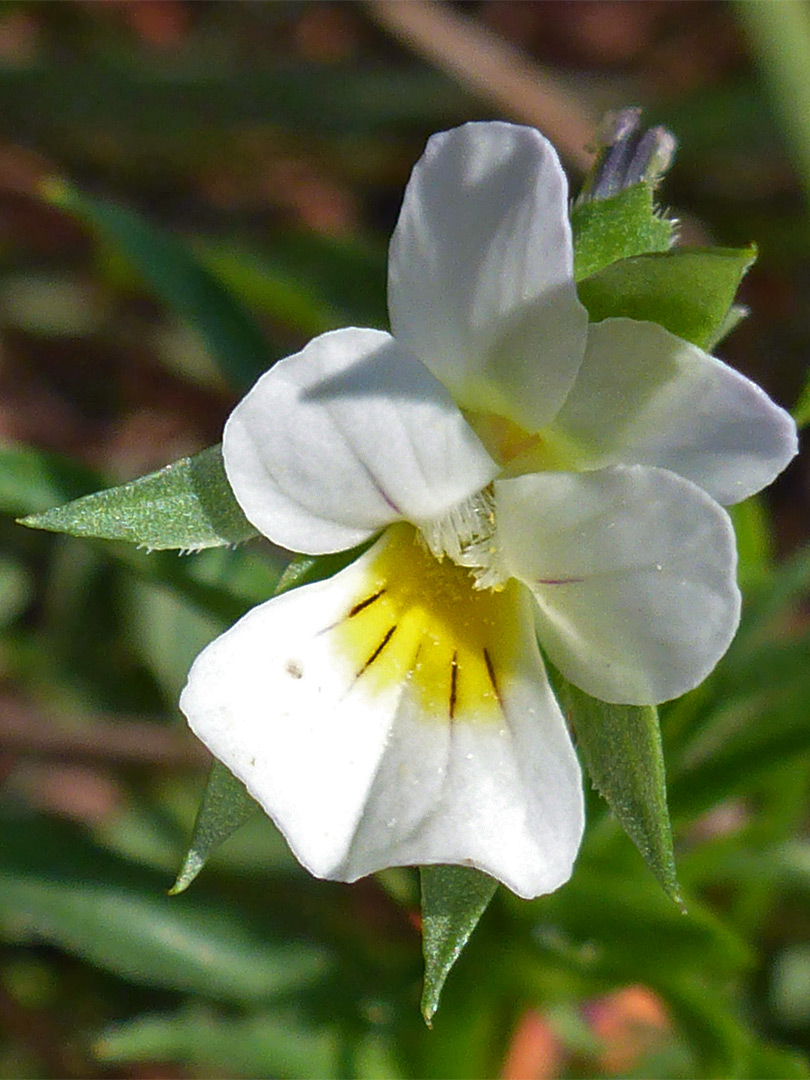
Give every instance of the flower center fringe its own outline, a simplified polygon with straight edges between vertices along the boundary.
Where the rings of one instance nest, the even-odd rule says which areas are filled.
[[[419,532],[420,538],[434,557],[440,561],[446,556],[459,566],[470,568],[476,589],[500,589],[508,578],[497,540],[497,526],[494,496],[490,486],[458,504],[440,518],[421,524]]]

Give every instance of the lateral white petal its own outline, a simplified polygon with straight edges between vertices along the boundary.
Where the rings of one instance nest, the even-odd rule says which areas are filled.
[[[502,123],[473,123],[432,136],[410,179],[389,251],[389,308],[393,333],[426,363],[465,409],[505,415],[528,430],[536,430],[552,419],[572,384],[586,347],[587,315],[577,299],[574,283],[567,182],[554,148],[535,129]]]
[[[480,867],[526,897],[548,892],[567,880],[580,841],[583,816],[578,765],[560,711],[551,694],[535,643],[527,593],[521,611],[521,645],[516,666],[499,672],[503,716],[493,719],[491,701],[485,701],[477,716],[466,698],[464,718],[451,718],[452,707],[443,693],[441,708],[420,693],[415,656],[411,672],[390,681],[374,678],[346,652],[341,634],[353,611],[369,611],[368,590],[378,586],[379,564],[392,538],[386,533],[370,551],[333,579],[290,592],[257,608],[206,649],[194,664],[180,703],[194,732],[243,783],[281,828],[297,857],[314,875],[348,881],[391,865],[459,862]],[[385,565],[398,565],[403,551],[398,548]],[[429,557],[409,542],[418,559]]]
[[[590,468],[614,464],[645,464],[669,469],[697,483],[723,505],[733,504],[762,489],[772,481],[798,451],[795,421],[754,383],[720,361],[655,324],[622,318],[605,320],[590,327],[587,352],[573,388],[553,425],[580,445]]]
[[[676,697],[701,683],[725,652],[739,623],[740,595],[735,581],[736,557],[734,533],[727,513],[698,486],[666,470],[629,465],[580,474],[562,473],[533,474],[495,483],[500,542],[510,572],[528,585],[537,600],[538,636],[551,660],[569,680],[602,701],[649,705]]]
[[[417,521],[435,518],[485,485],[495,475],[496,467],[446,390],[423,365],[387,333],[367,329],[345,329],[322,335],[269,370],[237,406],[226,424],[223,441],[224,466],[236,497],[249,520],[267,537],[290,550],[316,554],[349,548],[398,518]]]

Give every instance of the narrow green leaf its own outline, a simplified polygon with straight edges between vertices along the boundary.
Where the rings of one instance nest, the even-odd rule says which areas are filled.
[[[750,793],[754,786],[767,780],[774,770],[797,759],[805,761],[810,750],[810,733],[807,722],[807,702],[810,698],[810,681],[807,677],[806,659],[810,651],[810,642],[806,637],[788,658],[787,671],[777,675],[778,655],[770,666],[754,666],[754,671],[767,670],[771,683],[723,703],[714,716],[708,717],[705,737],[691,741],[681,761],[674,763],[670,788],[670,804],[675,817],[692,819],[721,800],[738,793]]]
[[[425,974],[421,1010],[429,1027],[439,1005],[439,999],[445,982],[497,888],[497,882],[480,871],[462,866],[421,866],[423,952],[425,964]]]
[[[238,389],[247,388],[271,363],[267,345],[261,330],[250,314],[220,282],[217,278],[200,264],[185,245],[173,236],[149,224],[134,212],[109,201],[82,193],[56,177],[42,184],[42,193],[46,200],[72,214],[128,260],[161,301],[189,323],[201,336],[224,375]]]
[[[174,884],[169,891],[170,896],[184,892],[201,871],[210,855],[257,811],[258,807],[241,782],[218,760],[213,761],[195,823],[190,846]]]
[[[621,316],[658,323],[678,336],[706,349],[716,342],[728,325],[728,319],[739,284],[756,257],[756,247],[741,249],[684,249],[668,252],[646,254],[624,259],[600,270],[579,283],[579,295],[592,321]]]
[[[156,472],[117,487],[90,494],[65,505],[23,518],[20,523],[34,528],[67,533],[74,536],[124,540],[155,550],[174,548],[189,551],[218,546],[238,544],[258,534],[246,519],[234,497],[224,471],[220,446],[214,446],[192,457],[182,459]]]
[[[316,946],[293,940],[243,911],[237,912],[204,892],[174,900],[166,896],[163,875],[132,864],[94,846],[79,830],[47,819],[3,821],[3,843],[0,847],[0,938],[16,942],[46,942],[135,983],[195,993],[233,1003],[259,1001],[321,982],[330,967],[327,956]]]
[[[172,895],[185,891],[198,875],[213,852],[249,818],[257,806],[240,781],[236,779],[224,765],[214,760],[197,815],[189,847],[176,880],[170,891]],[[324,556],[298,556],[291,561],[276,585],[273,595],[279,595],[293,588],[329,577],[353,561],[368,544],[348,551]]]
[[[768,513],[760,497],[753,496],[729,508],[736,535],[739,564],[739,578],[744,589],[748,584],[762,581],[774,562],[774,546]]]
[[[683,1034],[694,1056],[694,1076],[723,1078],[744,1076],[744,1066],[750,1043],[750,1027],[738,1021],[727,989],[716,986],[709,987],[699,968],[691,972],[679,972],[674,976],[664,968],[657,981],[651,984],[662,996],[676,1026]]]
[[[12,622],[26,607],[32,598],[34,590],[34,580],[27,568],[16,560],[0,553],[0,629]]]
[[[92,470],[65,457],[23,445],[0,447],[0,512],[12,514],[30,514],[78,496],[84,491],[103,482],[103,478]]]
[[[222,1016],[198,1007],[176,1013],[144,1015],[112,1026],[97,1039],[93,1047],[96,1058],[107,1064],[142,1062],[173,1062],[223,1076],[258,1077],[278,1076],[317,1080],[324,1077],[341,1075],[339,1034],[336,1026],[317,1026],[290,1008],[241,1016]]]
[[[574,239],[574,275],[577,283],[616,261],[652,252],[665,252],[671,247],[674,237],[674,222],[659,214],[655,208],[653,186],[647,183],[640,183],[632,186],[610,198],[583,202],[575,206],[571,215],[571,223]]]
[[[796,1049],[767,1043],[753,1042],[748,1057],[747,1080],[806,1080],[810,1075],[810,1064],[805,1053]]]
[[[622,826],[638,848],[646,863],[665,891],[678,904],[683,906],[676,877],[672,836],[667,806],[665,772],[656,708],[609,704],[591,697],[558,676],[554,679],[558,697],[574,728],[580,750],[593,783],[607,801]]]
[[[810,372],[808,372],[805,382],[793,412],[793,416],[799,429],[802,429],[810,424]]]

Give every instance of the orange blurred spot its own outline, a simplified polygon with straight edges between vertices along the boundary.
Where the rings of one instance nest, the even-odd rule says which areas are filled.
[[[595,1002],[589,1006],[587,1012],[593,1031],[605,1045],[605,1049],[597,1059],[600,1069],[610,1074],[622,1073],[652,1049],[661,1044],[671,1029],[669,1017],[665,1008],[659,997],[647,987],[638,985],[625,988]]]
[[[184,41],[189,29],[189,13],[185,6],[175,0],[133,0],[125,4],[126,19],[136,34],[147,44],[153,47],[165,49],[177,47]]]
[[[501,1074],[501,1080],[550,1080],[559,1074],[563,1058],[562,1046],[547,1021],[538,1010],[527,1010],[520,1019],[514,1031],[504,1062]]]

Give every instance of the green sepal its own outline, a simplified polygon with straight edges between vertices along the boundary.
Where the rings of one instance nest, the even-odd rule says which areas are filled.
[[[211,547],[239,544],[257,535],[236,501],[224,471],[221,448],[217,445],[188,458],[184,458],[158,471],[120,486],[90,494],[66,504],[20,519],[20,523],[30,527],[77,536],[129,541],[152,550],[175,549],[195,551]]]
[[[554,672],[554,685],[560,704],[575,732],[578,746],[593,784],[607,801],[618,821],[635,844],[650,869],[666,893],[683,909],[683,903],[676,876],[672,835],[667,804],[665,771],[657,711],[654,707],[610,704],[591,697]]]
[[[298,554],[292,559],[283,572],[276,588],[275,595],[331,577],[352,563],[372,545],[373,539],[348,550],[317,556]]]
[[[201,337],[225,377],[236,389],[245,389],[270,366],[271,359],[263,332],[250,313],[216,277],[200,263],[184,243],[169,233],[155,227],[131,210],[104,199],[91,196],[75,189],[59,178],[50,178],[39,188],[45,200],[74,216],[125,259],[151,288],[158,299],[188,323]]]
[[[652,184],[644,182],[632,186],[609,198],[582,202],[574,206],[571,215],[571,224],[574,241],[574,278],[578,282],[619,260],[652,252],[666,252],[674,242],[675,222],[656,211]]]
[[[201,871],[210,855],[260,808],[248,793],[243,784],[219,761],[213,760],[197,815],[189,848],[173,885],[169,890],[169,895],[176,895],[185,891]]]
[[[431,1026],[445,981],[497,889],[497,882],[486,874],[468,866],[421,866],[422,930],[425,971],[421,1010],[426,1023]]]
[[[734,307],[734,299],[741,280],[756,258],[756,246],[740,249],[681,249],[669,252],[647,254],[624,259],[602,269],[578,284],[579,296],[593,323],[609,317],[626,317],[658,323],[676,335],[705,349],[711,348],[745,313]]]
[[[173,895],[183,892],[196,878],[213,852],[239,828],[243,825],[258,807],[241,782],[220,761],[213,761],[197,814],[190,843],[175,882],[169,892]],[[353,549],[323,556],[298,555],[290,562],[275,587],[274,597],[294,588],[330,577],[355,560],[369,545],[365,544]]]

